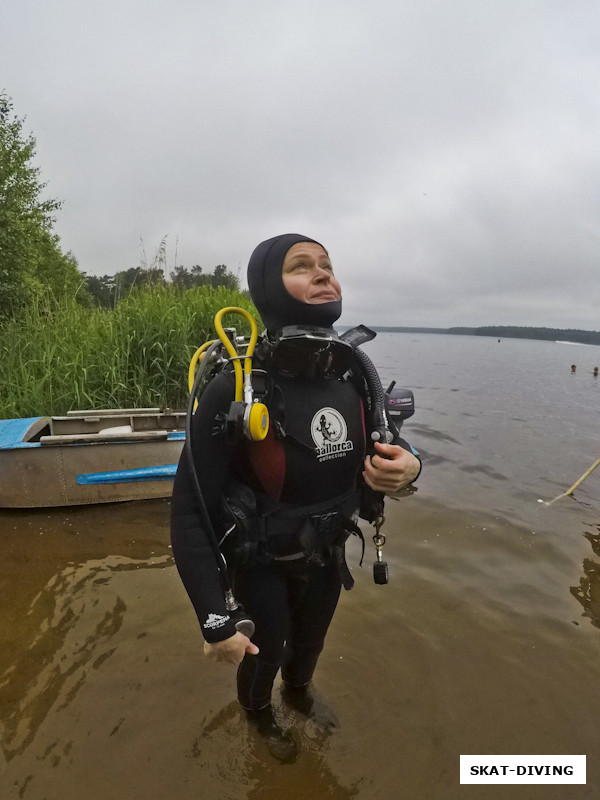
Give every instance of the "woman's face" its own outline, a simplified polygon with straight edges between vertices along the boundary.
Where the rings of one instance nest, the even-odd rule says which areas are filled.
[[[334,276],[329,256],[320,245],[310,242],[299,242],[291,247],[287,252],[284,259],[282,270],[282,277],[285,288],[295,299],[308,304],[316,304],[341,300],[341,286]]]

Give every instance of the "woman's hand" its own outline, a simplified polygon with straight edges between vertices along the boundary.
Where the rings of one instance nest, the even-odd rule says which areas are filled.
[[[387,494],[393,494],[411,483],[417,476],[420,470],[420,462],[412,453],[397,445],[375,442],[377,454],[365,457],[363,477],[365,481],[373,490]]]
[[[240,632],[236,632],[234,636],[219,642],[211,643],[204,642],[204,653],[206,657],[213,661],[220,663],[229,663],[237,665],[242,661],[246,653],[253,655],[259,654],[259,649],[250,639]]]

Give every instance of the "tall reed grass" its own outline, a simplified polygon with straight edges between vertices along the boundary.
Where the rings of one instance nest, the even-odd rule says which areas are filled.
[[[187,402],[187,373],[190,359],[198,346],[215,335],[213,322],[215,313],[224,306],[239,306],[251,312],[261,326],[256,310],[246,295],[225,289],[204,287],[183,291],[167,286],[157,286],[133,292],[111,310],[84,308],[73,300],[67,300],[57,308],[51,309],[42,303],[35,303],[18,319],[12,320],[0,328],[0,419],[58,414],[77,409],[157,406],[183,410]],[[224,320],[224,324],[234,325],[240,333],[249,333],[249,327],[243,318],[233,316]]]

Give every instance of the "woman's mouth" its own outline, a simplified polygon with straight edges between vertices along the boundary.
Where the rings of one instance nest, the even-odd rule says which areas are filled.
[[[329,290],[314,294],[310,299],[311,302],[324,302],[337,301],[339,298],[338,294],[333,290]]]

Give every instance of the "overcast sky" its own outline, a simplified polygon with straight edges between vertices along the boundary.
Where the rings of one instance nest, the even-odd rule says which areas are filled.
[[[283,232],[299,232],[326,245],[344,291],[343,323],[434,326],[512,324],[600,330],[600,2],[594,0],[178,0],[1,0],[0,84],[37,140],[37,159],[49,195],[64,201],[55,224],[63,249],[72,251],[84,272],[102,275],[140,264],[143,244],[148,263],[166,234],[168,266],[201,264],[208,271],[221,262],[244,277],[249,255],[258,241]]]

